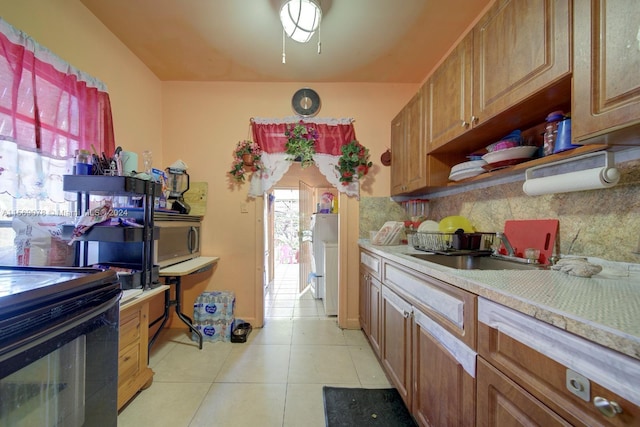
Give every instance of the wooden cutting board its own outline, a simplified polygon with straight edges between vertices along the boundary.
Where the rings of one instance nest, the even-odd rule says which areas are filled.
[[[188,190],[183,196],[186,203],[190,205],[191,209],[189,215],[204,216],[206,212],[206,208],[208,188],[208,182],[191,182]]]
[[[530,248],[540,249],[540,257],[539,262],[543,264],[547,264],[549,259],[553,254],[555,244],[559,227],[559,220],[555,219],[545,219],[541,220],[509,220],[505,221],[504,232],[511,244],[515,248],[517,257],[524,257],[523,253],[525,249]],[[503,246],[501,246],[501,253],[506,253]]]

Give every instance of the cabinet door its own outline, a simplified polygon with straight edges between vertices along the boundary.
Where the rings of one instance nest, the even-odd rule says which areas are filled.
[[[119,349],[118,374],[118,409],[122,408],[137,392],[150,385],[153,377],[153,372],[148,366],[148,321],[149,303],[142,303],[121,311],[120,316]]]
[[[383,365],[406,405],[411,408],[411,380],[412,376],[411,367],[411,306],[388,287],[382,286],[381,318],[382,324],[382,345],[380,358]]]
[[[368,291],[369,299],[369,331],[370,329],[369,339],[372,347],[377,356],[380,356],[381,350],[380,346],[381,338],[380,310],[381,308],[381,283],[376,278],[369,276],[369,287]]]
[[[571,426],[571,425],[485,361],[478,356],[477,371],[477,427],[543,426],[547,427],[562,426]]]
[[[475,425],[475,364],[476,354],[453,336],[448,334],[427,316],[414,308],[413,371],[415,389],[413,391],[413,415],[421,426],[445,426],[458,427]],[[439,335],[440,339],[435,338],[429,331],[434,330],[434,335]],[[455,355],[451,348],[455,348]]]
[[[424,124],[425,120],[424,113],[423,93],[421,89],[411,100],[406,106],[407,112],[406,118],[407,122],[407,129],[406,134],[407,142],[405,148],[406,181],[405,183],[406,191],[411,192],[423,188],[427,186],[426,153],[426,142],[424,136]]]
[[[479,126],[490,118],[558,81],[561,77],[571,76],[571,51],[570,38],[572,23],[569,0],[498,0],[474,28],[473,33],[473,113],[479,120]]]
[[[572,135],[575,140],[580,140],[633,124],[640,125],[640,72],[640,40],[638,40],[638,22],[640,18],[640,2],[633,0],[593,0],[575,2],[574,11],[575,17],[574,26],[574,75]],[[640,144],[637,131],[631,138],[636,144]]]
[[[469,33],[458,45],[438,68],[430,78],[429,105],[427,140],[429,152],[434,150],[465,132],[471,127],[472,73],[472,33]]]
[[[406,145],[405,132],[405,120],[406,110],[404,109],[391,121],[391,195],[396,195],[404,193],[406,167],[405,164],[405,149]]]
[[[369,320],[370,316],[369,295],[369,283],[370,277],[368,273],[361,268],[360,274],[359,293],[359,317],[360,325],[365,334],[368,336],[370,335],[370,331]]]

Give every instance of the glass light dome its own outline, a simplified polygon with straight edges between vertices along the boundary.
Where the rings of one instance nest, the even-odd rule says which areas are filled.
[[[286,35],[297,42],[304,43],[308,42],[314,34],[320,23],[322,15],[321,8],[315,0],[288,0],[282,7],[280,11],[280,18]]]

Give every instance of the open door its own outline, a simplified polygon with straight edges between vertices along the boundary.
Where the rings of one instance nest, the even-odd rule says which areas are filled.
[[[299,290],[300,294],[309,285],[309,276],[312,270],[311,262],[312,262],[311,256],[312,246],[311,217],[314,211],[314,189],[302,181],[299,181]]]

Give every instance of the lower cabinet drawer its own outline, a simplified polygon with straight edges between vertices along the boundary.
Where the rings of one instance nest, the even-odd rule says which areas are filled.
[[[120,313],[119,349],[123,349],[140,339],[141,311],[138,306]]]
[[[139,371],[141,364],[141,360],[140,343],[134,343],[127,348],[120,351],[118,363],[118,373],[119,383],[124,382],[130,378],[134,377]]]

